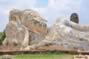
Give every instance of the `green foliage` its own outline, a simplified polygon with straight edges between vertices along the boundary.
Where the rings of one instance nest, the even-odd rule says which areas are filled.
[[[0,32],[0,44],[1,46],[2,42],[5,38],[6,37],[5,32]]]

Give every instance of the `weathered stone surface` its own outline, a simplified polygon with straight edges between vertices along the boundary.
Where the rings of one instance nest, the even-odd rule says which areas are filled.
[[[28,46],[29,45],[33,44],[34,43],[38,43],[38,41],[41,41],[45,36],[47,32],[47,29],[46,22],[39,14],[38,12],[37,14],[37,12],[30,9],[26,10],[21,10],[23,11],[15,9],[11,11],[10,10],[10,15],[9,19],[10,19],[8,24],[7,25],[5,30],[6,36],[5,40],[3,41],[3,45],[6,46],[7,45],[11,45],[19,47],[23,48],[22,49]]]
[[[89,59],[89,55],[74,55],[73,59]]]
[[[1,59],[15,59],[10,55],[3,55]]]
[[[66,50],[74,50],[89,51],[89,25],[81,25],[71,21],[69,21],[65,19],[57,19],[55,23],[50,27],[48,28],[50,29],[47,28],[46,21],[35,11],[29,9],[25,10],[21,10],[23,11],[15,9],[11,11],[10,14],[10,20],[5,30],[6,35],[6,39],[3,41],[3,45],[8,45],[6,44],[16,46],[23,50],[29,50],[38,49],[46,47],[46,51],[47,49],[50,50],[61,50],[59,49]]]
[[[84,51],[89,51],[89,31],[88,33],[89,26],[83,25],[83,26],[79,24],[76,24],[76,23],[63,19],[65,20],[61,19],[58,19],[56,23],[50,28],[48,33],[44,40],[35,45],[33,45],[29,46],[29,49],[33,49],[47,45],[54,45],[59,46],[56,48],[62,47],[63,50],[77,50],[75,51],[79,50]],[[55,49],[54,47],[53,49]],[[86,27],[88,28],[85,28]]]
[[[46,21],[46,20],[41,17],[40,14],[35,11],[31,10],[32,9],[27,9],[22,11],[15,9],[16,10],[12,10],[10,13],[10,19],[15,21],[18,22],[18,23],[23,25],[29,29],[27,30],[33,31],[31,32],[43,33],[43,34],[47,32],[46,26],[47,28]]]
[[[14,22],[10,21],[10,22],[7,26],[5,31],[6,33],[6,38],[3,43],[5,45],[18,45],[19,44],[20,45],[25,36],[24,33],[25,35],[25,28],[24,28],[19,25],[17,25],[16,22]],[[18,26],[19,26],[21,27],[17,27]]]

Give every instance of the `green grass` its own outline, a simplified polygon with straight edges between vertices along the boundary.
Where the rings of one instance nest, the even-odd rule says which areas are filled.
[[[48,54],[24,54],[14,55],[14,59],[72,59],[73,56],[68,54],[62,54],[64,53],[60,54],[58,54],[52,53],[54,54],[50,53],[46,53]]]

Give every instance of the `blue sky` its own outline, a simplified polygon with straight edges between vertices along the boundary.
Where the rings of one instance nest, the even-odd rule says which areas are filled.
[[[35,7],[41,8],[46,7],[48,4],[48,0],[38,0],[37,2],[37,6]]]
[[[55,20],[59,17],[68,17],[69,19],[70,14],[74,12],[78,13],[79,15],[80,20],[80,24],[89,24],[89,0],[0,0],[0,31],[3,31],[5,29],[6,25],[9,21],[9,11],[13,9],[14,8],[23,10],[24,9],[32,9],[37,11],[49,22],[47,23],[49,26],[52,25]]]

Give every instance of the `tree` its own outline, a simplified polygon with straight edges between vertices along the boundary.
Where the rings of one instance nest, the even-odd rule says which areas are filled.
[[[70,21],[72,21],[76,23],[79,23],[79,18],[77,13],[72,13],[70,17]]]
[[[5,33],[6,32],[0,32],[0,45],[1,45],[6,36]]]

